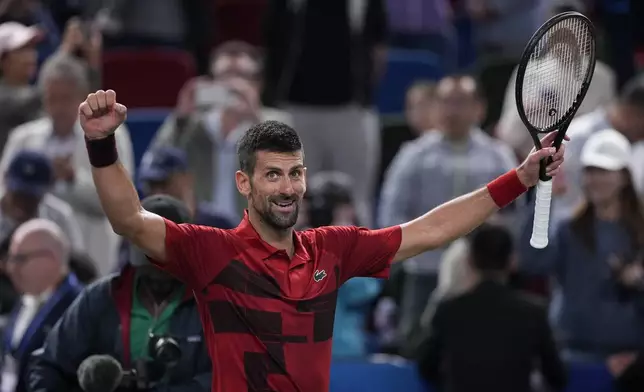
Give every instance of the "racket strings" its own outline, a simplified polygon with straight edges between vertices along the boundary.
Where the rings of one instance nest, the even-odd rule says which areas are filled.
[[[557,124],[566,117],[569,111],[576,107],[576,102],[592,71],[594,39],[591,29],[587,22],[579,18],[567,18],[550,27],[537,43],[530,54],[525,73],[522,95],[527,121],[540,131],[545,131]]]

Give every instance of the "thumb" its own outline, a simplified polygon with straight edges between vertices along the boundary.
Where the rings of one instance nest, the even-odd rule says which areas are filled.
[[[115,110],[119,115],[124,117],[127,113],[127,107],[119,103],[116,103],[114,107]]]

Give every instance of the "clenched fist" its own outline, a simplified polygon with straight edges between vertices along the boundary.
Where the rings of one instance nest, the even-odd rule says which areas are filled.
[[[112,90],[104,91],[100,90],[95,93],[89,94],[86,99],[79,107],[79,115],[80,123],[85,135],[89,139],[97,139],[104,138],[114,133],[117,128],[125,121],[127,113],[127,108],[123,105],[116,102],[116,93]]]

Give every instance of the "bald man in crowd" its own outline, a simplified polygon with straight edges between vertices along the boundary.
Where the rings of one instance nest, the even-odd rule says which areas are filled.
[[[20,392],[27,391],[26,378],[26,369],[32,352],[41,347],[47,334],[81,290],[82,286],[69,270],[70,246],[69,240],[60,227],[51,221],[43,219],[34,219],[24,223],[17,228],[12,238],[8,256],[4,264],[4,268],[16,289],[21,293],[21,299],[12,313],[4,332],[2,343],[2,365],[1,392]]]

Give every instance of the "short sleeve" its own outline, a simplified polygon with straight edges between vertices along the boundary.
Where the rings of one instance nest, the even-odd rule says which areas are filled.
[[[342,258],[341,263],[341,278],[342,282],[354,277],[367,277],[388,278],[391,264],[400,247],[402,239],[402,232],[400,226],[394,226],[375,230],[349,226],[325,227],[326,242],[329,247],[335,247]]]
[[[233,248],[231,244],[230,234],[224,230],[210,227],[190,224],[177,224],[164,218],[166,228],[165,243],[166,263],[152,262],[160,268],[174,276],[194,290],[199,291],[209,284],[220,272],[224,267],[228,259],[232,256]]]

